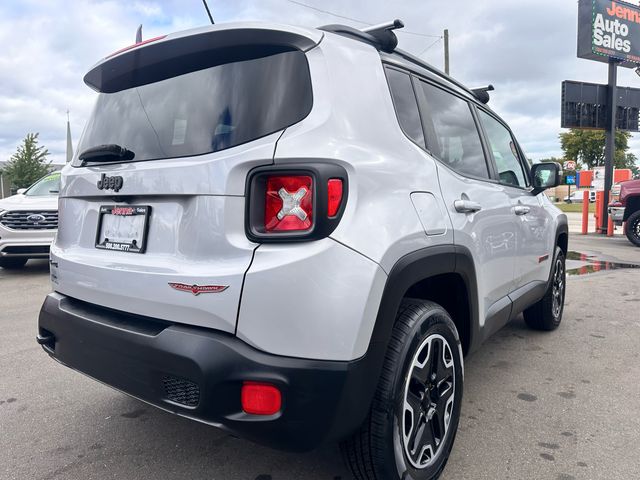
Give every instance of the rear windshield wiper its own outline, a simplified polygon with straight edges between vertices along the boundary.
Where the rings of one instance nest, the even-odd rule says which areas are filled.
[[[116,144],[106,144],[89,148],[80,153],[78,158],[80,159],[83,165],[89,162],[108,162],[115,161],[132,160],[135,156],[134,152],[126,148]]]

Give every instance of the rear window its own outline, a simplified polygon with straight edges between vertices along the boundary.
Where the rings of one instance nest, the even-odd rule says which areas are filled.
[[[248,142],[281,130],[301,120],[308,115],[312,106],[312,93],[310,75],[305,54],[297,50],[275,53],[247,59],[245,54],[241,61],[234,61],[194,71],[153,83],[113,93],[100,93],[78,148],[79,154],[89,148],[107,144],[117,144],[134,152],[134,161],[189,156],[219,151]]]

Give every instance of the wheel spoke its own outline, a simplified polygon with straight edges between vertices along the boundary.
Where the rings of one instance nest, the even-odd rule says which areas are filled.
[[[436,441],[436,437],[434,436],[433,425],[433,421],[428,422],[423,422],[416,437],[412,446],[412,450],[416,456],[415,460],[420,461],[420,455],[422,451],[425,446],[430,446],[432,452],[435,452],[437,448]]]
[[[453,363],[451,357],[451,353],[450,349],[443,344],[440,344],[440,348],[438,350],[438,357],[435,381],[437,385],[450,378],[453,374]]]
[[[428,361],[423,367],[415,366],[412,372],[411,377],[416,381],[423,385],[423,386],[427,384],[431,375],[431,367]]]

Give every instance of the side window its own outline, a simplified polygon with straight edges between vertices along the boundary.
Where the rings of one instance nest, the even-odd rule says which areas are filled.
[[[425,148],[425,140],[417,104],[410,76],[407,74],[394,69],[386,68],[386,73],[394,105],[399,123],[405,134],[421,147]]]
[[[479,133],[468,102],[428,83],[420,81],[424,101],[421,105],[421,111],[428,137],[428,142],[431,153],[456,171],[464,175],[482,178],[489,178],[489,173],[481,142]]]
[[[528,186],[527,177],[524,172],[518,151],[512,136],[508,129],[493,117],[481,110],[479,110],[480,119],[486,132],[488,141],[493,154],[501,183],[515,186],[524,187]]]

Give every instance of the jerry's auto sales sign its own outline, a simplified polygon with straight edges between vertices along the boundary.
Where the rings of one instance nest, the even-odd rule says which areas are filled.
[[[607,62],[611,58],[620,59],[622,66],[633,67],[640,63],[640,8],[634,5],[619,1],[605,0],[579,0],[578,51],[578,57]]]

